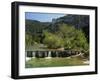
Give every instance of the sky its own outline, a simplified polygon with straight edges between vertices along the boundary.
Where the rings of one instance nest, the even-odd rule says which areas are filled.
[[[25,19],[36,20],[43,22],[51,22],[53,20],[51,19],[55,19],[63,16],[66,14],[60,14],[56,13],[58,14],[54,13],[42,13],[30,12],[25,12]]]

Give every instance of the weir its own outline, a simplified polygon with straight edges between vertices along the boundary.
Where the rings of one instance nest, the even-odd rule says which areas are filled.
[[[65,50],[63,51],[26,51],[25,53],[26,57],[31,58],[46,58],[50,59],[48,58],[61,57],[68,57],[73,55],[77,55],[80,54],[80,53],[76,51],[73,52]]]

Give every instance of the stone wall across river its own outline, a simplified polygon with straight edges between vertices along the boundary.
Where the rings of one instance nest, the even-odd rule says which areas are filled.
[[[66,51],[26,51],[25,54],[26,52],[26,57],[34,57],[39,58],[52,57],[52,58],[57,57],[69,57],[70,56],[79,54],[81,52],[75,51],[70,51],[64,50]]]

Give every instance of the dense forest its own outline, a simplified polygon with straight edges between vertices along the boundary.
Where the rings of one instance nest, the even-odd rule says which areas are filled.
[[[26,27],[25,25],[26,29],[25,27],[26,35],[25,34],[26,49],[27,49],[32,46],[41,45],[42,43],[43,49],[45,46],[45,49],[54,49],[63,48],[65,50],[76,50],[84,52],[88,52],[89,54],[89,16],[87,15],[65,15],[65,16],[57,18],[58,19],[52,19],[52,22],[42,22],[35,20],[30,20],[26,19],[25,21],[26,25],[25,23]]]

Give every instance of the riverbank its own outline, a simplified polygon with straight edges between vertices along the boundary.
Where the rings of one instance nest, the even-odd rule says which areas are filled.
[[[77,57],[73,57],[69,58],[70,57],[62,58],[57,57],[55,58],[47,58],[49,59],[45,58],[33,58],[27,61],[26,62],[25,66],[26,68],[30,68],[43,67],[55,67],[68,66],[77,66],[88,65],[90,64],[84,63],[84,59],[83,61],[82,59]]]

